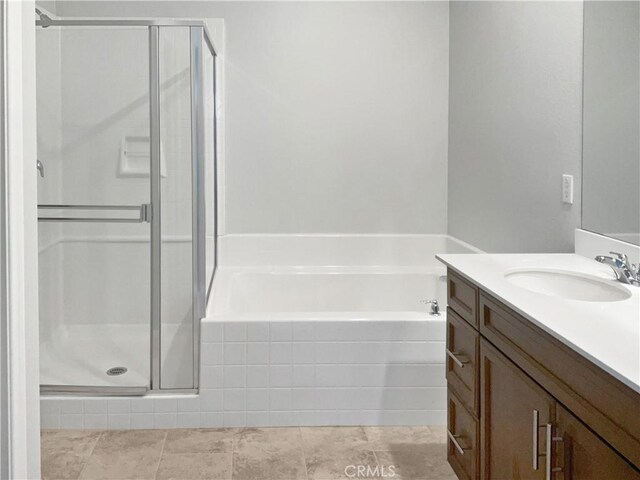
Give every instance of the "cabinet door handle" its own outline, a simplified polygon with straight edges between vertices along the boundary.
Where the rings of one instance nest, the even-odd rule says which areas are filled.
[[[552,444],[555,442],[562,442],[564,438],[560,437],[553,437],[553,428],[552,424],[546,424],[546,450],[545,454],[546,458],[545,467],[545,480],[552,480],[552,473],[558,472],[562,472],[564,470],[560,467],[552,467]]]
[[[457,439],[460,438],[460,435],[456,435],[452,434],[447,428],[447,435],[448,437],[451,441],[458,452],[462,455],[464,455],[465,451],[465,450],[460,444]]]
[[[448,349],[446,349],[446,353],[454,362],[458,367],[463,368],[464,368],[465,364],[469,363],[469,362],[466,358],[459,356],[459,354],[455,352],[453,352]]]
[[[563,469],[559,467],[552,468],[553,454],[552,446],[554,442],[563,442],[563,437],[553,437],[553,428],[552,424],[548,423],[544,425],[539,425],[539,410],[533,410],[532,421],[533,446],[532,448],[533,470],[538,470],[539,466],[539,456],[545,456],[545,480],[552,480],[552,474],[556,472],[561,472]],[[544,428],[546,432],[546,440],[545,453],[541,454],[538,453],[539,447],[539,428]]]
[[[533,436],[532,443],[532,448],[533,470],[538,470],[539,466],[538,458],[539,438],[539,410],[533,410],[532,423],[532,432]]]
[[[546,434],[545,467],[545,480],[551,480],[552,460],[552,424],[546,424]]]

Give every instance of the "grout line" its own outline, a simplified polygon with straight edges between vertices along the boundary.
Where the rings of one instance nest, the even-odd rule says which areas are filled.
[[[364,432],[367,443],[371,444],[373,443],[370,438],[368,430],[367,425],[361,425],[362,428]]]
[[[297,428],[300,439],[300,449],[302,456],[303,464],[304,466],[306,479],[309,480],[308,468],[307,467],[306,458],[303,439],[302,434],[302,429],[299,425]]]
[[[361,427],[364,433],[367,445],[369,451],[373,454],[376,465],[382,467],[382,465],[376,453],[375,446],[376,446],[372,440],[371,439],[369,435],[368,429],[366,425],[361,425]]]
[[[105,432],[106,431],[102,430],[99,435],[94,444],[86,460],[83,465],[83,466],[78,475],[78,479],[82,478],[82,475],[88,464],[90,459],[93,454],[96,447],[98,443],[102,438]]]
[[[233,480],[234,474],[234,465],[235,461],[234,459],[235,455],[235,451],[237,439],[237,434],[239,433],[239,429],[232,437],[231,461],[231,470],[229,476],[230,479]]]
[[[378,459],[376,451],[373,449],[371,450],[374,456],[374,458],[376,462],[377,466],[378,466],[382,467],[380,460]]]
[[[154,480],[157,476],[159,471],[159,467],[163,456],[167,438],[168,434],[167,430],[164,431],[164,436],[163,440],[162,447],[160,454],[158,458],[158,462],[156,468],[154,476]]]

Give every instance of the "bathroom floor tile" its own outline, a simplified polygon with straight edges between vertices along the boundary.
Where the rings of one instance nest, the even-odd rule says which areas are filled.
[[[428,429],[432,432],[433,438],[437,440],[436,444],[437,443],[447,443],[447,427],[445,426],[429,426]]]
[[[174,454],[165,452],[162,456],[159,466],[156,478],[159,480],[182,480],[186,479],[193,480],[231,480],[232,453],[206,453]]]
[[[219,453],[231,453],[234,439],[238,432],[236,429],[176,429],[167,431],[167,436],[164,448],[164,453],[181,454],[210,453],[214,452]]]
[[[84,479],[155,479],[167,432],[163,430],[115,430],[105,432],[98,441],[80,477]]]
[[[303,448],[306,454],[311,454],[318,450],[324,451],[331,450],[339,451],[346,448],[352,450],[358,447],[366,448],[369,444],[364,427],[302,427],[301,431]]]
[[[445,443],[445,438],[440,436],[439,432],[434,432],[429,426],[419,427],[364,427],[368,441],[373,445],[374,450],[386,451],[401,450],[408,446],[416,447],[417,446],[436,443]]]
[[[54,480],[77,479],[85,465],[89,457],[102,433],[98,431],[66,430],[54,430],[41,432],[41,462],[42,478]]]
[[[307,474],[301,444],[300,432],[298,428],[247,428],[239,432],[237,441],[234,445],[232,479],[237,480],[307,480]]]
[[[376,451],[375,454],[380,465],[384,466],[388,469],[392,466],[395,473],[394,479],[405,480],[456,480],[457,478],[453,472],[446,459],[446,444],[433,444],[423,445],[416,448],[412,446],[408,446],[404,448],[399,448],[393,451]]]
[[[270,428],[243,428],[239,429],[236,438],[236,444],[240,446],[251,444],[257,445],[260,444],[294,444],[299,445],[301,440],[300,435],[300,429],[297,427],[272,427]]]
[[[309,454],[305,453],[305,458],[308,475],[309,480],[332,480],[352,478],[358,472],[358,468],[369,468],[369,472],[374,471],[378,464],[374,451],[362,449],[359,445],[353,448],[340,451],[336,450],[328,451],[322,451],[322,448],[316,448],[313,453]]]
[[[446,461],[446,436],[444,427],[268,427],[270,428],[141,430],[83,431],[42,431],[42,458],[43,478],[52,480],[77,479],[145,479],[272,480],[334,480],[350,478],[361,469],[376,478],[388,478],[393,468],[397,480],[447,480],[456,478]]]

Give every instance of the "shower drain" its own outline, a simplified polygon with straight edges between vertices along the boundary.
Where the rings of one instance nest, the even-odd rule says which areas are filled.
[[[109,376],[117,376],[125,374],[128,370],[126,367],[112,367],[105,372]]]

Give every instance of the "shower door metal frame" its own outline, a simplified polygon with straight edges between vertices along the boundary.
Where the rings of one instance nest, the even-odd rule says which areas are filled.
[[[8,221],[7,180],[8,152],[7,145],[8,135],[6,118],[8,108],[6,90],[7,80],[6,63],[7,51],[6,47],[7,39],[7,3],[0,0],[0,478],[9,478],[12,472],[9,427],[10,414],[9,393],[11,387],[8,364],[11,358],[10,353],[9,331],[10,313],[9,306],[10,294],[8,282],[9,270]]]
[[[206,277],[206,221],[204,144],[205,140],[204,89],[204,57],[203,46],[205,35],[204,27],[190,26],[190,62],[191,124],[192,146],[191,150],[192,158],[192,189],[195,193],[192,197],[192,221],[193,239],[192,256],[193,294],[192,309],[194,318],[192,335],[193,351],[193,389],[199,389],[200,333],[200,319],[204,317],[206,313],[207,294]]]
[[[162,326],[161,309],[161,265],[162,261],[161,248],[161,167],[160,90],[160,34],[158,26],[149,26],[149,77],[150,109],[150,163],[151,203],[152,207],[151,224],[151,298],[150,371],[149,386],[151,391],[160,389],[161,369],[161,332]]]
[[[64,385],[40,385],[41,393],[57,394],[112,395],[142,395],[150,393],[196,393],[199,387],[200,347],[200,320],[206,315],[206,305],[210,290],[206,280],[206,222],[204,136],[204,44],[214,59],[214,77],[212,86],[215,99],[217,95],[215,88],[215,68],[217,53],[205,22],[200,20],[112,19],[71,19],[53,18],[39,11],[40,17],[35,24],[43,28],[52,26],[103,27],[147,27],[149,32],[150,157],[150,196],[151,206],[145,217],[151,224],[150,246],[151,266],[150,370],[149,387],[88,386]],[[192,303],[193,367],[192,388],[162,388],[161,373],[161,339],[162,335],[161,286],[162,241],[161,218],[161,192],[160,143],[161,139],[160,78],[160,32],[163,27],[189,27],[190,47],[192,200]],[[217,165],[215,106],[214,102],[214,173]],[[217,233],[217,224],[214,228]]]

